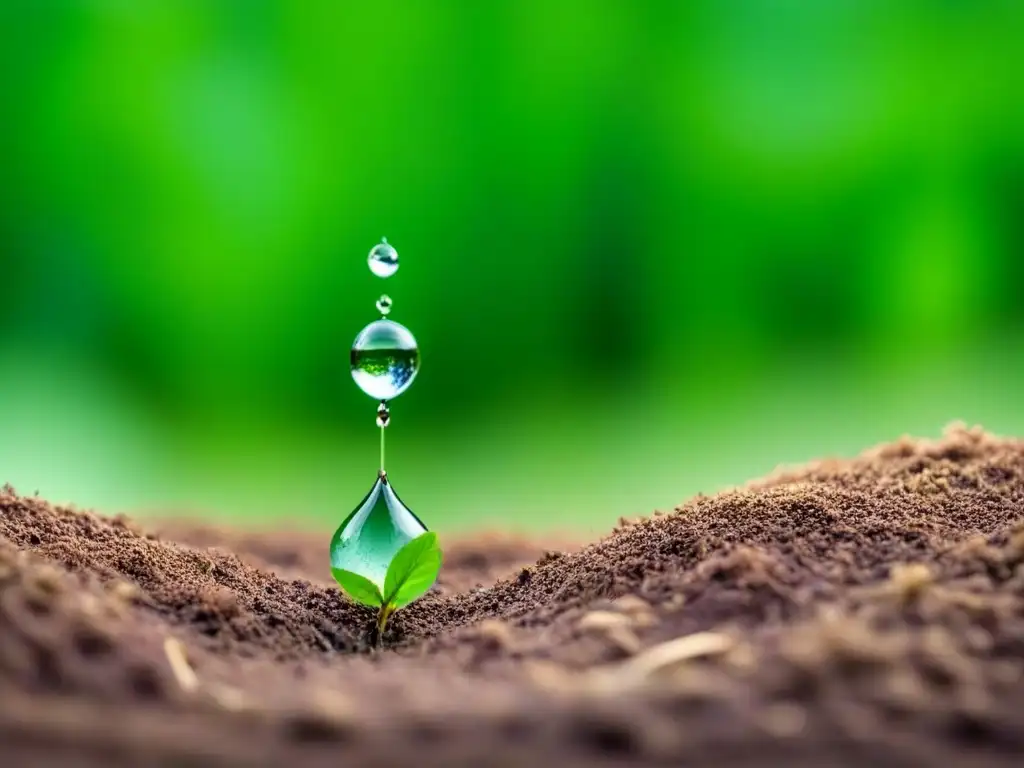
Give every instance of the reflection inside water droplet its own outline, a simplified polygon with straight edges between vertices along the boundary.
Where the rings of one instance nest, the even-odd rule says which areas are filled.
[[[369,253],[368,258],[368,263],[371,271],[377,276],[383,278],[387,278],[393,275],[397,271],[399,264],[399,259],[397,250],[387,242],[385,237],[382,242],[374,246]]]
[[[382,319],[369,324],[359,334],[353,343],[350,356],[351,370],[355,382],[365,393],[378,400],[392,400],[409,387],[419,370],[419,352],[415,338],[405,326],[390,320]]]

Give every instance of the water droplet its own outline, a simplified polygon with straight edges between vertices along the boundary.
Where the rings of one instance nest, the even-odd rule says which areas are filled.
[[[427,531],[426,527],[401,501],[389,483],[386,474],[381,473],[373,487],[357,508],[344,520],[335,533],[330,544],[331,569],[341,569],[354,572],[370,580],[383,590],[384,580],[388,567],[398,550],[412,539]]]
[[[383,238],[381,243],[374,246],[369,253],[368,260],[370,269],[377,277],[386,278],[392,276],[397,270],[399,266],[399,260],[398,253],[394,247],[387,243],[386,238]]]
[[[382,294],[376,303],[376,308],[381,314],[386,316],[390,313],[393,303],[390,297],[386,294]]]
[[[386,402],[382,401],[377,410],[377,415],[376,422],[378,427],[384,428],[388,425],[390,418],[390,412]]]
[[[378,400],[392,400],[408,388],[418,372],[420,360],[416,340],[406,327],[391,320],[382,319],[371,323],[362,330],[353,342],[350,358],[352,375],[356,383],[365,393]]]

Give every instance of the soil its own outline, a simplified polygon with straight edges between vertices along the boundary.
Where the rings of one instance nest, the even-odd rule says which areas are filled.
[[[900,440],[847,461],[826,461],[782,473],[712,497],[698,496],[668,514],[625,522],[597,543],[574,548],[491,535],[447,543],[443,577],[431,595],[397,613],[380,649],[370,647],[372,613],[345,600],[330,582],[324,551],[329,534],[230,531],[173,520],[147,527],[19,496],[9,487],[0,493],[0,749],[5,765],[313,765],[520,766],[662,765],[769,766],[1019,765],[1024,746],[1024,444],[953,426],[940,441]]]

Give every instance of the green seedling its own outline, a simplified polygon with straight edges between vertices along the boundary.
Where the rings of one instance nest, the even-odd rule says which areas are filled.
[[[378,609],[376,626],[378,644],[383,636],[387,622],[394,612],[422,597],[436,581],[442,562],[442,553],[439,547],[436,533],[427,532],[411,540],[397,552],[389,565],[386,573],[383,591],[372,581],[354,572],[332,567],[332,574],[346,595],[354,601]]]

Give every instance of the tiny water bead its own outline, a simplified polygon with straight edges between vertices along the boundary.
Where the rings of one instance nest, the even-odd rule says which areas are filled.
[[[390,419],[390,412],[386,402],[382,401],[377,410],[377,415],[376,422],[378,427],[383,428],[387,427]]]
[[[330,547],[331,570],[339,569],[354,572],[368,579],[383,589],[385,576],[389,565],[399,550],[408,542],[427,531],[422,521],[403,504],[389,483],[385,473],[381,471],[375,484],[361,503],[341,524],[333,536]]]
[[[389,314],[391,310],[393,302],[389,296],[385,294],[382,294],[376,303],[376,308],[381,314],[385,316]]]
[[[399,266],[399,260],[398,253],[395,248],[388,243],[386,238],[382,238],[382,242],[374,246],[370,251],[368,257],[368,261],[370,269],[376,276],[383,278],[387,278],[395,274]]]
[[[420,361],[417,343],[411,332],[404,326],[391,320],[381,319],[368,324],[358,335],[352,345],[350,359],[352,375],[357,385],[367,394],[375,399],[383,401],[394,399],[408,388],[418,372]]]

